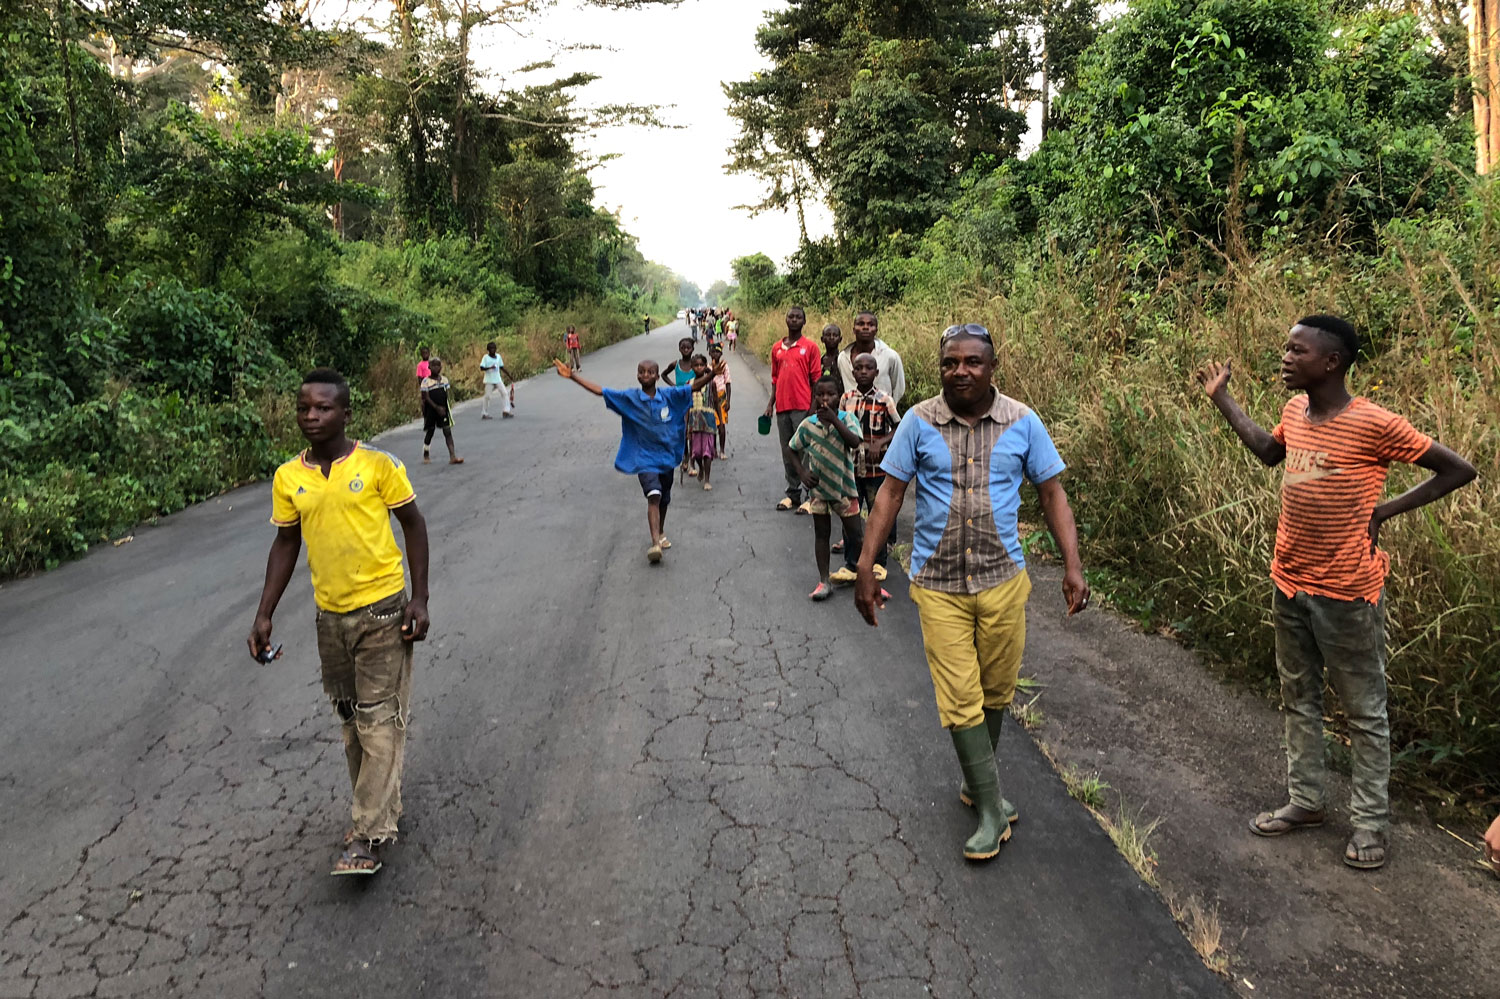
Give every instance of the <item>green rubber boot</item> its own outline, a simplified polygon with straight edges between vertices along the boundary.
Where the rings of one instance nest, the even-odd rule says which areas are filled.
[[[1008,709],[991,709],[984,709],[985,720],[992,752],[998,744],[1002,724]],[[1006,815],[1008,823],[1013,824],[1019,820],[1018,811],[1011,802],[1002,797],[1001,806]],[[962,804],[971,807],[974,803],[966,781],[961,784],[959,798]]]
[[[998,854],[1001,844],[1010,838],[1011,829],[1002,810],[997,767],[985,725],[977,725],[966,729],[952,731],[951,735],[959,762],[979,816],[979,825],[975,832],[964,844],[964,857],[976,860],[988,859]]]

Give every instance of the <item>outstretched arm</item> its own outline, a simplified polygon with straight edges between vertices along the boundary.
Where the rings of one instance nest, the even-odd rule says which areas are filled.
[[[1196,373],[1196,377],[1213,403],[1245,445],[1267,467],[1278,465],[1286,456],[1285,445],[1277,441],[1273,435],[1258,424],[1243,411],[1228,393],[1227,388],[1232,372],[1230,360],[1221,365],[1211,361]]]
[[[706,369],[704,374],[694,379],[691,383],[692,390],[695,392],[702,389],[714,379],[718,375],[723,373],[727,366],[727,362],[720,361],[716,366],[710,367]]]
[[[560,377],[570,380],[581,387],[597,396],[603,396],[603,388],[597,384],[583,378],[561,361],[554,359],[552,362]]]
[[[1430,478],[1409,490],[1377,506],[1372,515],[1369,530],[1372,552],[1377,544],[1379,530],[1384,522],[1394,517],[1429,504],[1477,478],[1477,471],[1472,464],[1445,446],[1434,441],[1427,451],[1414,463],[1434,473]]]

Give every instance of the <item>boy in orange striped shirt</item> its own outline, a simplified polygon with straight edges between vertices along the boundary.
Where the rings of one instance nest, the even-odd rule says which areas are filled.
[[[1289,804],[1251,819],[1251,832],[1273,837],[1324,823],[1323,689],[1325,675],[1338,694],[1348,718],[1352,760],[1351,832],[1343,862],[1360,870],[1383,867],[1388,849],[1390,740],[1386,707],[1384,583],[1390,559],[1376,544],[1384,521],[1432,502],[1472,480],[1478,473],[1468,461],[1413,428],[1407,420],[1347,391],[1346,374],[1361,349],[1354,326],[1338,316],[1313,315],[1300,319],[1287,336],[1281,366],[1282,382],[1297,394],[1285,405],[1276,428],[1268,432],[1248,416],[1227,393],[1231,364],[1210,363],[1197,373],[1198,381],[1248,449],[1268,467],[1286,462],[1272,568],[1276,657],[1286,721]],[[1395,498],[1380,502],[1391,461],[1414,463],[1435,473],[1430,479]]]

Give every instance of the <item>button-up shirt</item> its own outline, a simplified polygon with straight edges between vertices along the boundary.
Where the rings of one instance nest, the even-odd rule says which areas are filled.
[[[860,478],[883,478],[884,474],[877,461],[872,461],[869,452],[869,441],[885,437],[893,432],[901,419],[893,397],[873,385],[868,392],[863,392],[856,387],[844,393],[840,401],[840,409],[856,416],[861,426],[863,442],[855,453],[855,475]]]
[[[903,362],[898,352],[877,338],[870,352],[877,362],[877,373],[874,386],[890,394],[898,404],[904,395],[906,387]],[[856,385],[852,367],[853,358],[860,352],[857,345],[852,344],[847,348],[841,349],[838,354],[838,365],[844,386]]]
[[[993,403],[972,427],[956,417],[941,395],[922,401],[909,410],[898,426],[881,468],[902,482],[916,481],[916,512],[911,567],[911,584],[942,592],[975,594],[1005,582],[1024,570],[1025,562],[1018,532],[1019,491],[1023,479],[1039,484],[1062,472],[1065,466],[1040,419],[1027,406],[992,389]]]

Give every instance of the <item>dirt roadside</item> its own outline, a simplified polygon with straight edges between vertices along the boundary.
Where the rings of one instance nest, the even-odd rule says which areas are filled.
[[[1211,912],[1216,906],[1230,977],[1240,995],[1262,997],[1500,997],[1500,882],[1474,863],[1479,857],[1407,803],[1396,802],[1390,862],[1379,872],[1346,869],[1340,858],[1348,833],[1348,780],[1334,773],[1330,787],[1331,819],[1326,826],[1277,839],[1259,839],[1246,829],[1250,815],[1285,801],[1281,713],[1264,698],[1216,680],[1195,654],[1169,639],[1140,633],[1114,614],[1092,611],[1064,627],[1059,569],[1033,565],[1035,588],[1030,605],[1025,673],[1042,684],[1036,706],[1045,716],[1034,734],[1062,769],[1071,766],[1110,784],[1102,811],[1160,823],[1151,837],[1162,894],[1182,902],[1195,898]],[[1475,829],[1460,831],[1477,843]]]

